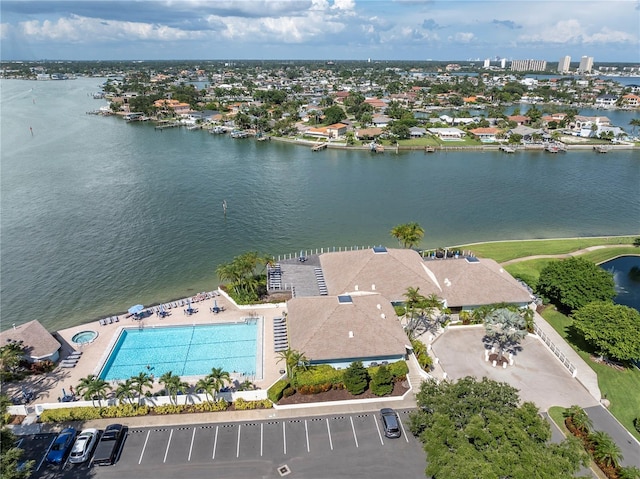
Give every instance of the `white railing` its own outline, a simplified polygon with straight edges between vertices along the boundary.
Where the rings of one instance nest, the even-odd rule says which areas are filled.
[[[549,349],[558,359],[569,371],[574,379],[577,375],[577,368],[558,347],[554,344],[549,336],[534,322],[534,331]]]

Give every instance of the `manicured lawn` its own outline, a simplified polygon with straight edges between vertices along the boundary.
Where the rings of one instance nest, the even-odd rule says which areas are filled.
[[[557,254],[565,254],[591,246],[604,245],[629,244],[631,249],[635,250],[635,254],[640,254],[640,248],[635,248],[631,245],[635,237],[596,237],[594,238],[556,239],[509,241],[504,241],[454,246],[450,247],[462,250],[470,250],[480,257],[484,257],[491,258],[498,262],[502,262],[517,258],[536,255]]]
[[[536,286],[541,270],[553,261],[558,261],[557,259],[549,258],[542,259],[536,259],[513,263],[503,267],[513,276],[522,279],[532,287]]]
[[[640,434],[634,429],[633,419],[640,416],[640,369],[631,369],[619,370],[609,366],[592,361],[589,346],[582,340],[571,333],[570,327],[572,320],[568,317],[556,311],[551,306],[543,311],[542,315],[556,330],[578,353],[593,370],[597,373],[599,386],[603,396],[611,402],[610,411],[634,436],[640,440]]]
[[[592,251],[588,252],[580,256],[591,261],[595,263],[599,263],[604,262],[618,256],[627,255],[640,255],[640,248],[631,246],[623,248],[605,249]]]
[[[565,410],[565,408],[558,406],[553,406],[548,409],[548,413],[551,418],[562,431],[565,435],[569,435],[569,431],[566,427],[564,423],[564,418],[563,414]]]

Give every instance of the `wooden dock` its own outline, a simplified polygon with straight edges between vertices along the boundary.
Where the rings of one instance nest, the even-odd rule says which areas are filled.
[[[159,124],[155,126],[156,131],[157,130],[161,130],[169,128],[173,128],[181,126],[179,123],[162,123],[164,124]]]
[[[327,148],[327,144],[325,143],[317,143],[319,144],[315,144],[312,148],[312,151],[315,152],[320,151]]]
[[[505,153],[514,153],[516,152],[516,148],[507,146],[500,146],[500,148],[499,149]]]
[[[436,151],[435,147],[431,146],[426,146],[425,149],[425,153],[434,153]]]

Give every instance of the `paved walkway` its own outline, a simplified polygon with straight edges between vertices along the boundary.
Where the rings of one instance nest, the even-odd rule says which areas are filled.
[[[598,245],[585,248],[568,253],[564,254],[535,255],[517,258],[503,262],[501,264],[502,266],[525,261],[537,259],[552,258],[559,258],[559,259],[572,257],[579,256],[591,251],[608,248],[627,248],[632,245],[626,244],[619,244],[617,245]]]

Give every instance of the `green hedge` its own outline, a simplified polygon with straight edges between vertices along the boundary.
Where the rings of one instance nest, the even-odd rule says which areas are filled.
[[[329,365],[317,365],[319,366],[314,366],[305,371],[298,370],[295,375],[293,386],[297,388],[304,386],[312,387],[321,386],[328,384],[335,387],[343,385],[343,377],[344,371],[335,369]]]
[[[390,363],[387,367],[392,376],[395,381],[400,381],[406,379],[406,375],[408,374],[409,370],[408,366],[404,360]],[[380,366],[371,366],[367,368],[371,377],[375,376],[378,372]]]
[[[288,379],[281,379],[275,383],[268,389],[267,394],[268,399],[273,403],[277,403],[282,397],[284,390],[289,387],[290,384]]]
[[[234,410],[242,410],[265,409],[269,409],[273,407],[273,403],[269,399],[261,400],[248,401],[241,398],[238,398],[234,403]]]
[[[151,409],[147,406],[135,406],[127,404],[117,406],[101,407],[79,407],[55,409],[45,409],[40,416],[40,422],[57,422],[82,421],[105,418],[114,418],[125,417],[144,416],[148,414]]]

